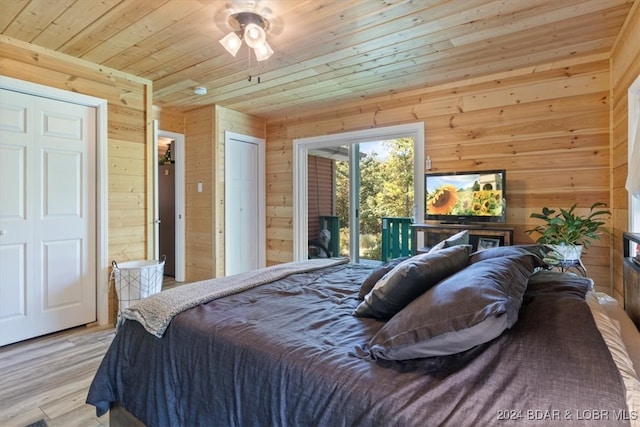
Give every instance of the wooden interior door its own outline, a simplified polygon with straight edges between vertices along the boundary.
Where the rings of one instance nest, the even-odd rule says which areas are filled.
[[[0,346],[48,333],[96,321],[96,170],[95,166],[96,116],[95,108],[54,100],[2,89],[0,95]]]

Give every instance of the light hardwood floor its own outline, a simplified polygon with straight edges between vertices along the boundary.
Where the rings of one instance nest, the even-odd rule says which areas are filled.
[[[96,418],[95,407],[85,404],[88,388],[103,357],[115,334],[115,327],[110,326],[83,326],[6,346],[0,348],[0,427],[22,427],[42,419],[46,421],[49,427],[93,427],[109,425],[108,414]],[[165,276],[163,283],[163,290],[184,284],[175,281],[173,277]]]
[[[44,418],[49,427],[72,427],[109,426],[108,413],[98,419],[93,406],[85,404],[88,388],[99,365],[116,331],[113,326],[82,326],[76,328],[6,346],[0,348],[0,424],[4,427],[22,427]]]

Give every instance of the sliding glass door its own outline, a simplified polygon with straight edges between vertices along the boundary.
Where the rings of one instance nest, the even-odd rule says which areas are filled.
[[[347,256],[355,263],[381,260],[382,222],[383,217],[412,217],[414,206],[414,138],[398,138],[390,141],[360,142],[310,151],[308,159],[308,185],[307,194],[309,241],[316,241],[327,246],[331,255]],[[323,256],[324,250],[319,251],[315,244],[309,256]],[[337,221],[340,227],[331,228],[332,221]]]
[[[409,217],[420,222],[424,215],[424,125],[420,123],[409,124],[294,140],[294,158],[293,173],[294,197],[293,204],[294,234],[293,239],[294,261],[310,257],[309,243],[330,236],[330,256],[349,256],[353,262],[380,259],[381,248],[382,218],[386,216],[397,217]]]

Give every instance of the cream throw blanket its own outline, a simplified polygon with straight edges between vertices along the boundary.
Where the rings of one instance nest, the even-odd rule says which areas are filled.
[[[126,308],[118,315],[117,329],[127,320],[137,320],[150,333],[160,339],[174,316],[186,310],[222,297],[244,291],[257,286],[275,281],[296,273],[308,272],[331,266],[349,263],[349,258],[321,258],[281,264],[221,278],[210,279],[181,286],[152,295],[131,307]]]

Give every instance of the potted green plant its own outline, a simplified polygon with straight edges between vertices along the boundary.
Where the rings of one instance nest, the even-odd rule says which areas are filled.
[[[588,216],[578,215],[575,211],[577,203],[567,209],[560,208],[558,213],[555,209],[543,207],[541,213],[532,213],[530,217],[544,221],[544,223],[524,232],[531,234],[536,233],[540,235],[535,242],[553,247],[556,254],[552,254],[549,261],[554,262],[554,257],[558,261],[564,261],[569,262],[579,260],[583,249],[588,248],[593,240],[598,240],[600,234],[609,232],[605,225],[604,219],[610,217],[611,212],[606,209],[607,205],[601,202],[596,202],[591,206]]]

